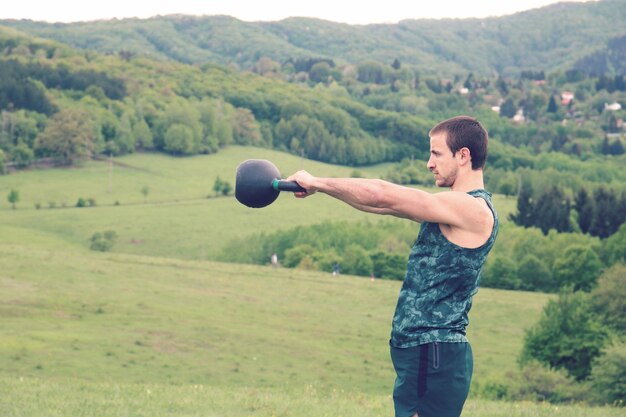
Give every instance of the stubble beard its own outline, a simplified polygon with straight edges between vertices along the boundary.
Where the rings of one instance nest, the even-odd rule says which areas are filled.
[[[458,169],[456,168],[446,176],[440,176],[440,178],[436,180],[436,184],[438,187],[447,188],[451,188],[454,184],[456,180],[458,171]]]

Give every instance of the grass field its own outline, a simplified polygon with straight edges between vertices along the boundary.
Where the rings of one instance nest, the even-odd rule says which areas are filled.
[[[33,245],[16,240],[0,244],[0,393],[0,411],[3,416],[379,416],[392,413],[389,392],[393,379],[386,341],[399,283],[343,276],[337,279],[327,274],[278,268],[116,254],[96,254],[34,233],[22,237]],[[547,296],[483,289],[476,298],[471,330],[476,362],[475,380],[499,379],[515,367],[515,358],[520,347],[523,328],[535,321]],[[463,416],[618,416],[618,410],[580,407],[555,407],[546,405],[493,403],[472,398]]]
[[[330,275],[299,270],[127,255],[94,253],[81,248],[38,246],[19,243],[2,244],[0,258],[3,266],[0,301],[3,323],[1,368],[22,376],[37,377],[42,370],[53,375],[89,377],[100,377],[99,368],[114,381],[147,382],[164,377],[173,383],[208,383],[240,385],[251,379],[267,387],[293,381],[300,385],[319,380],[336,388],[352,386],[363,392],[386,392],[391,375],[387,344],[390,322],[400,283],[351,277],[334,278]],[[474,315],[480,316],[471,329],[471,336],[476,345],[477,377],[504,377],[520,347],[522,331],[538,317],[546,296],[484,289],[477,297]]]
[[[391,415],[392,406],[389,394],[394,379],[387,346],[391,317],[401,283],[288,269],[206,261],[233,237],[330,220],[376,219],[320,196],[313,204],[282,196],[276,204],[259,211],[239,206],[232,197],[206,199],[216,175],[232,182],[237,161],[253,157],[272,159],[289,171],[306,164],[297,158],[269,151],[231,148],[217,155],[182,160],[154,155],[134,155],[122,159],[123,167],[116,167],[114,192],[109,196],[105,182],[99,182],[107,163],[91,162],[83,169],[28,172],[0,177],[0,195],[12,187],[20,190],[21,200],[16,211],[4,205],[0,216],[0,415],[8,417],[27,416],[380,416]],[[475,355],[475,383],[507,379],[507,373],[515,368],[524,330],[537,320],[548,295],[482,289],[475,299],[470,333]],[[471,398],[463,416],[617,416],[619,410],[607,408],[563,407],[525,403],[495,403]],[[121,238],[113,253],[90,252],[86,241],[93,232],[114,228]],[[98,200],[97,208],[34,209],[34,203],[61,196],[69,202],[81,196]],[[350,175],[351,168],[326,166],[307,161],[307,169],[334,175]],[[145,203],[140,190],[144,184],[152,189]],[[365,175],[380,176],[375,166]]]
[[[336,391],[321,391],[314,385],[276,389],[261,387],[222,387],[199,385],[134,384],[74,381],[69,382],[52,379],[19,378],[15,379],[0,378],[0,390],[7,395],[0,398],[0,409],[5,417],[21,417],[44,416],[48,417],[91,416],[176,417],[284,417],[298,416],[319,417],[391,417],[393,406],[390,395],[373,395],[354,392]],[[463,417],[621,417],[624,411],[616,408],[595,408],[542,404],[526,402],[511,403],[469,399],[464,408]]]
[[[109,166],[106,161],[88,162],[83,169],[36,170],[0,177],[0,223],[52,234],[77,245],[86,245],[89,238],[96,232],[114,229],[120,237],[113,251],[120,253],[173,257],[185,259],[213,259],[231,239],[302,225],[316,224],[326,220],[362,220],[377,221],[383,217],[358,212],[335,200],[319,196],[300,202],[286,192],[272,205],[260,210],[250,209],[239,204],[233,197],[206,198],[213,195],[213,183],[218,176],[234,185],[236,167],[241,161],[252,158],[273,160],[286,176],[300,168],[328,176],[349,176],[355,169],[324,164],[269,150],[240,147],[231,147],[212,155],[180,159],[161,155],[139,154],[122,157],[114,168],[112,193],[109,193]],[[514,209],[515,200],[496,196],[496,203],[502,220]],[[385,174],[389,165],[358,169],[363,175],[379,177]],[[16,210],[12,210],[5,197],[12,188],[20,191],[20,201]],[[79,197],[96,199],[97,207],[74,208]],[[145,186],[150,190],[146,199],[140,191]],[[417,229],[417,225],[407,223],[407,227]],[[49,209],[50,203],[54,203],[56,209]],[[37,203],[42,209],[34,209]]]

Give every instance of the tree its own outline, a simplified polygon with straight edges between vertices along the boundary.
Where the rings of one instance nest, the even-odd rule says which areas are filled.
[[[221,146],[224,146],[232,140],[232,135],[228,136],[227,141],[221,141],[218,132],[220,130],[219,123],[225,124],[221,121],[226,118],[223,113],[218,114],[218,107],[222,108],[220,101],[204,98],[196,106],[200,114],[200,119],[202,126],[202,139],[200,149],[200,153],[214,153],[218,151]],[[228,129],[232,134],[232,130],[229,123],[224,123],[228,125]]]
[[[481,285],[486,287],[515,290],[520,288],[521,282],[518,275],[516,262],[508,257],[498,256],[494,256],[487,264],[481,279]]]
[[[237,108],[235,111],[233,121],[233,139],[236,144],[245,145],[259,145],[261,141],[261,136],[260,127],[253,114],[249,109],[243,108]]]
[[[622,334],[626,334],[626,264],[620,263],[605,271],[599,278],[597,287],[591,293],[591,300],[594,311],[602,320],[604,324]]]
[[[312,82],[317,83],[327,83],[331,74],[331,69],[330,65],[326,62],[318,62],[312,66],[309,72],[309,78]]]
[[[559,232],[567,232],[571,231],[570,218],[570,204],[569,199],[564,196],[563,191],[559,188],[554,186],[545,191],[538,197],[533,209],[533,224],[541,229],[543,233],[547,235],[550,229],[554,229]]]
[[[20,200],[20,196],[19,191],[15,189],[11,189],[8,194],[7,199],[10,204],[11,204],[13,209],[16,209],[16,205],[19,200]]]
[[[38,137],[35,143],[35,150],[41,154],[53,156],[58,162],[64,165],[71,165],[80,160],[91,157],[95,147],[96,135],[95,127],[89,114],[85,111],[65,108],[50,118],[45,129]]]
[[[132,133],[135,140],[136,147],[143,150],[149,150],[154,148],[153,136],[148,125],[143,117],[141,117],[138,122],[136,122],[132,129]]]
[[[553,271],[554,277],[559,287],[570,286],[575,290],[589,291],[594,288],[602,269],[602,263],[597,254],[589,247],[578,244],[574,244],[566,248],[562,256],[556,259],[553,266]]]
[[[608,334],[593,312],[587,294],[566,289],[560,293],[558,299],[549,301],[543,310],[540,320],[526,332],[523,349],[520,357],[522,364],[527,363],[532,360],[536,360],[556,369],[566,369],[569,375],[580,381],[586,379],[591,373],[593,360],[599,356],[608,338]]]
[[[343,254],[341,266],[344,273],[348,274],[364,276],[369,276],[373,271],[373,263],[364,248],[356,244],[352,244],[347,246]]]
[[[473,90],[475,86],[475,82],[473,73],[469,73],[463,85],[466,88],[469,90]]]
[[[529,183],[522,181],[521,184],[517,202],[517,213],[508,215],[509,217],[516,225],[527,227],[531,227],[534,222],[534,209],[532,197],[533,195],[533,190]]]
[[[17,168],[24,168],[29,166],[33,162],[34,155],[33,151],[25,144],[21,144],[12,149],[11,158]]]
[[[603,128],[607,133],[616,133],[620,130],[619,129],[617,121],[615,114],[611,113],[608,118],[605,125],[604,124]]]
[[[624,406],[626,403],[626,344],[622,342],[618,342],[607,348],[603,355],[599,357],[593,367],[591,375],[591,382],[592,392],[597,402],[617,406]]]
[[[520,260],[517,272],[521,283],[520,288],[524,290],[537,291],[552,291],[556,289],[552,279],[552,275],[547,265],[534,254],[527,254]]]
[[[621,139],[617,138],[610,144],[609,149],[609,154],[611,155],[615,155],[620,156],[618,155],[623,155],[626,151],[623,144],[622,143]]]
[[[595,204],[595,208],[592,222],[589,229],[589,233],[593,236],[597,236],[601,238],[606,238],[615,232],[621,223],[616,217],[617,198],[614,192],[604,187],[595,188],[593,195]]]
[[[214,191],[216,196],[218,196],[221,192],[223,186],[223,182],[219,176],[214,180],[213,191]]]
[[[401,280],[403,279],[406,271],[406,257],[400,254],[383,252],[383,251],[374,252],[370,257],[373,264],[373,274],[378,278]]]
[[[576,194],[574,207],[578,213],[578,223],[582,233],[588,233],[592,223],[593,219],[594,206],[589,194],[585,188],[581,188],[577,194]]]
[[[197,153],[197,146],[192,129],[185,125],[177,123],[170,126],[167,130],[164,137],[164,149],[168,152],[178,155],[191,155]]]
[[[619,262],[626,263],[626,222],[619,227],[618,231],[605,240],[603,242],[603,249],[602,253],[603,261],[608,265],[612,265]]]
[[[357,70],[357,78],[360,82],[367,83],[384,84],[386,79],[386,73],[385,69],[381,63],[374,61],[368,61],[358,65]]]
[[[308,256],[315,250],[312,245],[306,244],[300,244],[289,249],[285,251],[283,259],[283,265],[287,267],[296,267]]]
[[[154,134],[155,144],[168,152],[179,155],[191,155],[199,152],[203,134],[203,127],[201,121],[201,115],[199,110],[187,100],[179,98],[171,102],[165,110],[156,133]]]
[[[253,70],[257,73],[261,75],[265,75],[269,73],[274,73],[280,71],[280,64],[277,62],[266,56],[261,56],[255,64]]]
[[[500,76],[499,76],[496,82],[496,88],[498,89],[502,96],[504,96],[508,95],[509,91],[509,89],[506,80]]]
[[[504,172],[499,179],[498,184],[498,192],[508,197],[516,194],[518,190],[518,183],[519,181],[517,176],[514,172],[510,171],[508,172]]]
[[[550,98],[547,109],[546,111],[549,113],[556,113],[558,110],[558,106],[555,99],[553,95],[551,95]]]
[[[133,134],[133,129],[131,123],[131,117],[129,113],[125,112],[122,116],[120,120],[119,125],[116,136],[112,139],[117,144],[119,154],[125,154],[130,153],[134,151],[136,146],[136,140]]]

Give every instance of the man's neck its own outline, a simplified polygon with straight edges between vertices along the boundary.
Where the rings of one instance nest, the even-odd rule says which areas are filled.
[[[482,169],[478,170],[472,170],[468,172],[464,175],[458,175],[454,183],[451,187],[451,191],[467,192],[478,189],[484,189],[483,170]]]

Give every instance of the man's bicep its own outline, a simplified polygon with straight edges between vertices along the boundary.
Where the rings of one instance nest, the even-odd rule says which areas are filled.
[[[413,190],[418,192],[411,196],[405,196],[400,200],[398,210],[401,214],[398,216],[409,218],[419,222],[425,221],[427,222],[459,226],[463,225],[467,212],[467,205],[473,201],[464,198],[464,194],[452,192],[444,192],[433,194],[417,190]]]
[[[427,221],[440,223],[444,219],[448,220],[450,216],[448,213],[447,202],[441,200],[438,196],[440,194],[433,194],[417,189],[403,187],[401,190],[397,191],[388,207],[388,212],[384,214],[390,214],[401,218],[405,218],[419,222]]]

